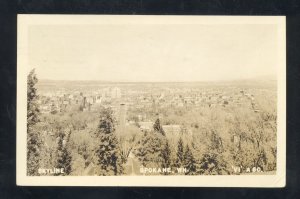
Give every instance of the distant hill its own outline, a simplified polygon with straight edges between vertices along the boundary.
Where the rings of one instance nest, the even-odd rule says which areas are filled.
[[[271,88],[276,89],[277,82],[275,78],[270,77],[263,77],[252,79],[246,79],[227,81],[206,81],[200,82],[202,81],[196,82],[121,82],[99,81],[93,81],[89,80],[85,81],[81,80],[80,81],[58,80],[51,80],[41,79],[36,86],[40,89],[51,89],[64,88],[69,89],[76,88],[80,88],[84,89],[85,88],[94,89],[103,87],[116,86],[120,87],[135,86],[137,87],[142,86],[152,87],[153,86],[158,87],[162,86],[173,87],[184,88],[207,87],[222,87],[231,86],[247,88],[264,88],[269,89]]]

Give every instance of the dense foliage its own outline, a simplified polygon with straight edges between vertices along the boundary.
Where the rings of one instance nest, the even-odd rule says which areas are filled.
[[[30,71],[28,78],[27,96],[28,100],[27,109],[27,171],[28,175],[38,175],[38,168],[64,168],[65,175],[119,175],[144,174],[139,173],[141,167],[150,168],[171,168],[175,173],[162,173],[168,175],[200,175],[241,174],[246,173],[247,168],[259,167],[264,172],[276,172],[276,156],[277,152],[276,143],[277,122],[276,105],[274,97],[268,90],[253,90],[261,110],[257,113],[251,109],[243,106],[231,107],[215,107],[199,106],[165,107],[156,106],[156,108],[128,108],[128,123],[121,127],[116,118],[116,109],[110,109],[109,105],[103,104],[95,111],[84,111],[82,104],[72,105],[62,111],[53,104],[50,114],[41,114],[38,103],[39,97],[36,86],[38,81],[34,71]],[[137,116],[140,112],[148,116],[148,120],[153,122],[150,130],[142,130]],[[171,132],[163,129],[164,125],[175,125],[180,126],[179,132]],[[176,168],[186,168],[186,173],[177,172]],[[234,172],[236,167],[240,168],[240,172]],[[159,118],[156,117],[159,111]],[[152,175],[150,172],[145,175]]]
[[[57,152],[57,158],[56,168],[64,168],[64,175],[70,175],[72,170],[72,164],[71,166],[72,157],[70,153],[68,147],[67,149],[67,145],[69,138],[65,134],[61,133],[60,133],[58,138],[57,141],[58,139],[56,154]]]
[[[97,150],[96,153],[98,157],[98,162],[97,162],[100,168],[99,171],[98,175],[119,175],[123,173],[123,168],[122,164],[121,153],[116,135],[115,134],[115,129],[114,124],[115,122],[113,118],[111,109],[103,109],[101,113],[100,114],[100,118],[97,135],[97,138],[99,142],[99,145]]]
[[[34,69],[28,74],[27,79],[27,175],[38,175],[38,171],[40,162],[40,150],[42,143],[40,135],[36,127],[37,123],[40,121],[39,118],[39,112],[40,114],[39,108],[37,103],[38,97],[37,93],[36,84],[38,81]]]

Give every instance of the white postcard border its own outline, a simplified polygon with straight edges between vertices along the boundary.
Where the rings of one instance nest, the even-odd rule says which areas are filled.
[[[139,186],[198,187],[284,187],[286,182],[286,43],[285,16],[143,16],[93,15],[18,15],[17,62],[17,147],[17,163],[16,167],[17,185],[29,186]],[[121,24],[274,24],[278,25],[278,39],[279,43],[278,52],[278,73],[277,77],[278,85],[278,96],[277,113],[278,117],[277,136],[277,170],[275,175],[249,175],[207,176],[203,175],[199,176],[33,176],[26,176],[26,115],[27,105],[26,101],[27,95],[27,75],[29,71],[27,50],[28,44],[28,29],[30,25],[45,25],[80,25]]]

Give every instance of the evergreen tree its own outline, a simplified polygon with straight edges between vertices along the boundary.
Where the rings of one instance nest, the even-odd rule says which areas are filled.
[[[40,112],[39,107],[37,101],[39,97],[38,97],[37,93],[36,84],[38,81],[37,77],[36,76],[34,68],[29,74],[27,77],[27,128],[29,128],[33,126],[40,121],[39,118],[39,114]]]
[[[99,139],[99,146],[96,152],[98,157],[98,165],[100,166],[99,175],[119,175],[123,173],[123,168],[122,163],[121,154],[118,141],[116,136],[115,134],[115,130],[114,123],[115,125],[115,120],[113,117],[113,113],[111,109],[103,109],[101,112],[101,117],[98,128],[97,136]]]
[[[182,139],[180,136],[177,146],[177,151],[176,156],[177,154],[176,162],[175,166],[178,168],[182,167],[183,165],[184,167],[184,148]]]
[[[229,174],[229,172],[226,165],[226,161],[224,159],[222,154],[223,150],[222,140],[215,131],[212,131],[210,137],[209,136],[210,141],[210,145],[208,147],[200,160],[200,165],[199,173],[202,174],[214,175]]]
[[[60,133],[58,139],[57,156],[57,163],[56,168],[64,168],[64,175],[69,175],[71,172],[72,171],[71,166],[72,158],[70,153],[67,147],[68,139],[63,133]]]
[[[142,138],[138,141],[137,146],[135,149],[134,153],[135,155],[138,159],[142,166],[146,167],[147,165],[148,160],[147,156],[147,152],[148,152],[146,147],[145,147],[149,139],[146,132],[144,132]]]
[[[162,152],[163,161],[163,165],[166,169],[167,168],[171,166],[171,151],[170,146],[168,141],[166,139],[166,142]]]
[[[204,153],[204,154],[200,161],[200,167],[199,172],[200,174],[211,175],[224,175],[229,174],[229,170],[228,172],[225,161],[219,153],[214,151],[210,151],[212,152],[208,152]]]
[[[159,133],[163,135],[164,137],[165,135],[165,133],[160,123],[160,122],[159,118],[157,118],[153,126],[154,131]]]
[[[35,126],[39,121],[39,112],[40,114],[39,107],[37,101],[38,99],[37,90],[35,86],[38,81],[34,69],[28,74],[27,79],[27,175],[38,175],[38,171],[40,160],[40,151],[41,141],[39,133],[36,128]]]
[[[163,167],[165,168],[169,168],[171,165],[171,152],[169,144],[167,140],[166,141],[165,145],[162,151],[163,163]]]
[[[193,175],[197,174],[196,171],[197,170],[196,167],[196,161],[191,150],[190,149],[188,145],[187,144],[186,149],[184,156],[184,166],[187,170],[186,175]]]
[[[160,134],[156,132],[144,132],[143,136],[139,142],[138,141],[138,145],[135,150],[135,154],[138,159],[143,166],[146,167],[160,167],[162,166],[164,161],[163,152],[163,148],[164,144],[163,139],[164,137]]]

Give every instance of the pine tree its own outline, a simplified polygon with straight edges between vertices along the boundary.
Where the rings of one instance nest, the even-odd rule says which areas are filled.
[[[39,97],[38,97],[37,93],[36,84],[38,81],[37,77],[36,76],[34,68],[29,74],[27,77],[27,128],[29,128],[33,126],[40,121],[39,118],[39,114],[40,112],[39,107],[37,101]]]
[[[29,74],[27,77],[27,175],[38,175],[38,171],[40,160],[40,153],[41,139],[39,133],[35,127],[36,124],[40,121],[39,118],[39,112],[40,114],[39,107],[37,101],[38,99],[37,90],[35,86],[38,81],[37,77],[36,76],[34,68]]]
[[[68,139],[63,133],[60,133],[58,139],[57,156],[57,161],[56,168],[64,168],[64,175],[68,175],[70,174],[72,170],[71,167],[72,157],[67,147]]]
[[[162,166],[164,168],[170,168],[172,163],[171,162],[171,152],[169,144],[167,140],[166,141],[165,145],[162,151],[162,157],[163,161]],[[167,174],[166,172],[165,174]]]
[[[146,167],[160,167],[162,166],[164,162],[163,151],[164,142],[163,140],[164,136],[156,132],[144,132],[143,136],[139,142],[138,141],[138,145],[135,150],[135,154],[138,159],[143,166]]]
[[[226,162],[224,159],[222,154],[223,150],[222,140],[215,131],[212,131],[210,137],[209,136],[210,142],[210,144],[204,153],[201,159],[200,160],[200,164],[199,173],[201,174],[218,175],[225,174],[229,174],[229,172],[226,166]]]
[[[160,123],[160,122],[159,118],[157,118],[153,126],[154,131],[159,133],[163,135],[164,137],[165,135],[165,133]]]
[[[174,165],[178,168],[182,167],[184,163],[184,148],[182,139],[180,136],[177,146],[177,151],[176,155],[177,155],[176,161],[176,165]]]
[[[166,141],[165,133],[160,124],[160,122],[158,118],[154,123],[153,128],[154,131],[144,133],[135,150],[135,154],[136,156],[144,167],[156,167],[158,168],[163,167],[167,168],[171,164],[170,161],[170,150],[169,145],[165,145]]]
[[[186,149],[184,156],[184,166],[187,170],[186,175],[193,175],[197,174],[196,171],[196,161],[191,150],[190,149],[188,145],[187,144]]]
[[[212,151],[208,152],[207,150],[207,152],[203,154],[203,156],[200,161],[200,167],[199,172],[200,174],[211,175],[225,175],[230,173],[227,168],[225,160],[223,158],[218,152]]]
[[[98,128],[97,136],[99,140],[99,146],[96,152],[98,157],[98,164],[100,167],[99,175],[119,175],[123,173],[123,168],[122,163],[121,154],[118,141],[116,136],[115,134],[115,130],[114,123],[115,125],[115,120],[113,117],[113,113],[111,109],[103,109],[101,112],[101,117]]]
[[[148,160],[147,155],[147,147],[145,147],[147,143],[149,140],[148,135],[147,137],[147,132],[144,132],[142,138],[138,141],[137,146],[134,152],[135,155],[138,159],[142,166],[146,167],[147,165]]]

